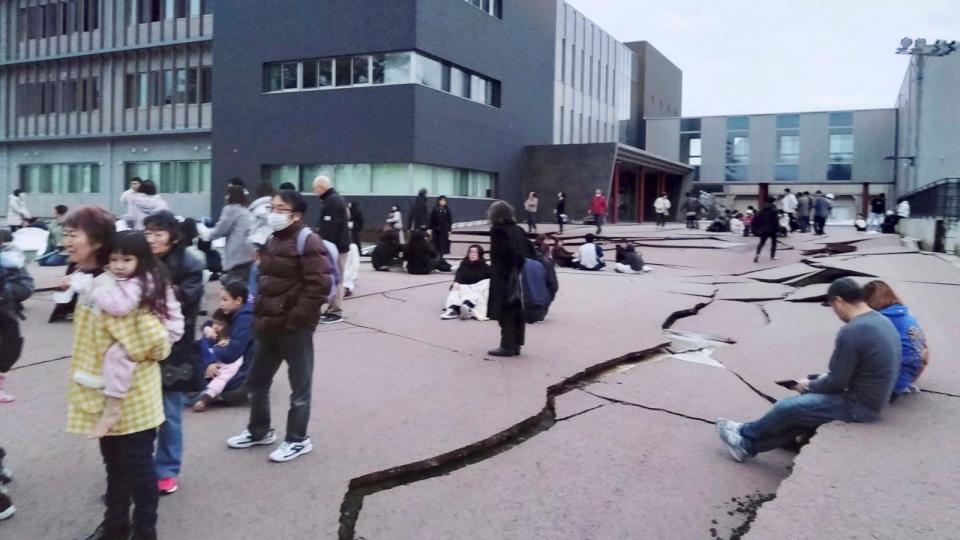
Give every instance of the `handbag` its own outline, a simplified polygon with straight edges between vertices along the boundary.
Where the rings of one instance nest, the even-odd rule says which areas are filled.
[[[507,283],[507,293],[506,304],[523,304],[522,275],[521,271],[516,268],[512,268]]]
[[[174,344],[170,356],[161,363],[161,377],[164,391],[197,392],[204,390],[206,384],[204,374],[202,358],[199,347],[194,344],[188,337]]]

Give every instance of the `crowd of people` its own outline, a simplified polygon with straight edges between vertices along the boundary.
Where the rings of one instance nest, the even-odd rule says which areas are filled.
[[[311,187],[321,202],[318,222],[307,224],[307,200],[293,185],[260,184],[251,198],[241,179],[230,179],[219,220],[206,224],[175,217],[150,180],[133,179],[121,198],[126,211],[118,217],[99,207],[57,208],[46,252],[39,259],[40,264],[67,266],[54,314],[73,321],[67,416],[68,431],[97,441],[105,466],[106,484],[104,520],[86,540],[155,539],[159,496],[178,492],[183,453],[183,411],[206,412],[213,407],[249,404],[249,420],[243,431],[225,441],[232,450],[275,444],[279,438],[271,422],[270,387],[281,364],[287,363],[291,389],[284,439],[269,456],[270,461],[285,463],[313,451],[309,429],[314,361],[313,334],[317,325],[343,322],[343,299],[352,293],[359,264],[363,216],[355,204],[342,198],[329,178],[319,176]],[[897,396],[917,391],[916,383],[930,357],[921,328],[888,284],[877,280],[862,288],[847,278],[831,284],[827,301],[844,323],[828,373],[784,384],[802,395],[779,402],[764,418],[743,424],[720,418],[716,424],[723,442],[738,461],[810,434],[810,430],[830,420],[871,421]],[[490,248],[473,243],[457,267],[439,318],[499,322],[501,343],[487,354],[509,358],[521,355],[527,326],[544,320],[559,291],[556,266],[597,272],[606,268],[603,245],[594,234],[587,234],[575,253],[566,250],[562,236],[541,234],[532,242],[540,196],[531,192],[524,203],[528,230],[520,228],[513,206],[498,200],[489,207]],[[376,271],[404,268],[410,275],[454,270],[444,257],[451,252],[452,211],[443,195],[430,210],[426,190],[420,191],[409,213],[407,243],[399,205],[391,209],[370,259]],[[19,329],[22,305],[35,289],[23,255],[6,230],[0,233],[0,404],[15,401],[5,383],[25,344]],[[741,227],[760,236],[757,257],[768,240],[773,258],[785,215],[802,229],[805,208],[818,219],[817,200],[804,193],[798,198],[790,196],[779,210],[772,198],[750,219],[730,216],[731,227]],[[651,271],[635,245],[616,245],[614,271],[629,274]],[[203,306],[206,273],[219,274],[220,290],[216,308],[196,333]],[[4,451],[0,448],[0,520],[12,516],[15,510],[5,487],[13,476],[3,465]],[[8,221],[13,231],[33,221],[18,191]],[[589,205],[599,234],[602,230],[606,200],[598,189]],[[654,205],[662,228],[671,207],[666,193]],[[555,212],[561,231],[566,218],[565,195],[559,192]],[[692,193],[682,208],[689,220],[702,210]],[[216,240],[224,241],[220,250],[209,247]],[[885,214],[878,204],[872,214]]]

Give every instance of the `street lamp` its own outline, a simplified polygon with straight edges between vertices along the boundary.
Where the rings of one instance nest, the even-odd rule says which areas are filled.
[[[896,50],[896,54],[907,54],[915,56],[933,56],[938,57],[945,56],[957,51],[959,47],[957,41],[936,40],[932,45],[928,45],[926,39],[922,38],[918,38],[914,40],[908,37],[904,37],[901,41],[899,46]]]

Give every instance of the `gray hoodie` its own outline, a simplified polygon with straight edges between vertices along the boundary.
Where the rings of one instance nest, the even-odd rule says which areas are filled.
[[[127,211],[123,218],[132,229],[139,230],[144,229],[143,220],[147,217],[164,210],[170,210],[167,202],[158,195],[148,195],[141,193],[134,193],[125,199],[127,206]]]
[[[254,260],[254,249],[248,239],[253,221],[250,211],[244,206],[237,204],[232,204],[224,207],[219,220],[210,235],[210,240],[226,237],[226,245],[223,257],[223,268],[228,271],[237,266],[248,263]]]

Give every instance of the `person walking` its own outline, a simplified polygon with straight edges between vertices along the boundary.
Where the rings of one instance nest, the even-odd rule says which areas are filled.
[[[244,284],[248,282],[251,269],[255,256],[254,248],[249,239],[253,225],[253,216],[247,207],[248,203],[245,188],[235,185],[227,186],[225,198],[226,203],[215,226],[210,232],[208,240],[212,241],[222,238],[226,238],[226,244],[222,261],[224,272],[221,283],[225,285],[233,280]]]
[[[811,201],[809,192],[802,192],[798,199],[797,208],[797,215],[800,226],[800,230],[803,234],[809,232],[810,224],[810,219]]]
[[[693,230],[700,229],[697,223],[697,219],[702,206],[699,200],[695,195],[694,192],[689,192],[682,208],[686,216],[687,228]]]
[[[310,413],[314,359],[313,333],[319,321],[321,308],[331,290],[333,270],[321,238],[307,228],[303,221],[308,204],[299,192],[282,190],[274,196],[270,221],[275,232],[261,252],[258,290],[254,305],[255,354],[247,380],[251,403],[248,427],[242,433],[227,440],[228,448],[243,449],[259,445],[272,445],[276,440],[275,430],[271,428],[270,389],[274,377],[282,362],[286,361],[292,391],[285,440],[268,458],[274,462],[288,462],[312,451],[313,446],[307,432]]]
[[[555,213],[556,221],[559,227],[559,233],[562,234],[563,232],[563,228],[566,217],[566,201],[564,192],[558,192],[558,198],[554,212]]]
[[[796,196],[792,193],[790,188],[786,188],[782,201],[782,208],[788,219],[788,227],[787,225],[788,232],[794,232],[794,223],[799,202]]]
[[[442,195],[438,198],[436,206],[432,209],[429,220],[429,226],[431,233],[431,240],[437,252],[442,256],[450,253],[450,243],[449,236],[452,229],[453,221],[452,215],[449,207],[447,197]]]
[[[501,331],[500,347],[487,352],[490,356],[503,357],[519,356],[525,341],[525,324],[523,314],[521,283],[521,276],[529,248],[526,233],[515,223],[515,215],[513,207],[504,201],[495,201],[488,210],[488,216],[492,226],[490,231],[491,261],[491,277],[488,306],[488,316],[498,321]]]
[[[539,201],[538,196],[536,192],[530,192],[524,203],[524,207],[527,217],[528,233],[535,233],[537,230],[537,216]]]
[[[590,212],[594,218],[597,229],[596,234],[602,234],[602,228],[607,211],[607,198],[602,194],[602,190],[597,189],[591,200],[590,208]]]
[[[144,219],[143,226],[151,251],[164,265],[182,311],[185,328],[183,335],[173,346],[170,354],[161,365],[163,384],[162,402],[165,420],[160,427],[157,438],[155,468],[159,492],[164,495],[172,494],[178,490],[178,477],[181,470],[183,447],[182,412],[186,403],[186,393],[202,391],[204,384],[202,375],[199,371],[199,351],[195,345],[196,320],[200,310],[204,292],[203,272],[204,262],[189,250],[179,223],[170,211],[162,211]]]
[[[780,226],[779,221],[778,211],[773,197],[768,197],[766,204],[752,221],[752,226],[755,233],[759,238],[754,260],[755,263],[759,262],[760,254],[766,242],[770,240],[770,252],[771,260],[777,260],[776,254],[777,238]]]
[[[833,206],[827,195],[825,197],[819,189],[815,194],[815,198],[813,202],[814,218],[814,234],[820,236],[825,234],[825,225]]]
[[[338,276],[343,276],[348,257],[351,238],[348,223],[349,219],[347,207],[344,200],[334,187],[329,177],[323,176],[317,176],[313,183],[313,191],[322,201],[319,223],[317,229],[322,239],[331,242],[338,250],[337,264],[338,270]],[[344,279],[338,279],[336,297],[331,301],[326,311],[321,317],[319,323],[324,324],[333,324],[343,321],[343,313],[342,306],[344,295]]]
[[[356,245],[359,251],[361,244],[361,234],[364,228],[364,217],[360,208],[352,200],[347,203],[348,209],[349,222],[348,223],[351,235],[351,242]]]
[[[12,193],[8,196],[7,219],[7,224],[11,232],[14,232],[23,226],[26,221],[32,219],[32,216],[27,208],[22,196],[22,191],[19,189],[14,189]]]
[[[426,188],[421,188],[412,206],[409,221],[408,227],[411,231],[416,230],[421,230],[426,231],[429,226],[429,215],[427,197],[428,192]]]
[[[654,201],[654,209],[656,214],[657,224],[657,228],[664,228],[666,223],[667,218],[672,205],[668,197],[668,194],[664,192]]]
[[[876,421],[890,400],[900,368],[901,341],[896,328],[887,318],[870,308],[859,285],[849,277],[833,281],[828,290],[828,302],[836,316],[846,324],[837,334],[827,373],[802,381],[792,381],[792,388],[801,395],[780,400],[761,419],[741,424],[725,418],[717,418],[716,424],[719,437],[736,461],[741,462],[760,453],[779,448],[825,423],[836,421],[857,423]]]
[[[871,200],[871,214],[869,226],[875,230],[880,231],[886,214],[886,195],[883,192]]]

